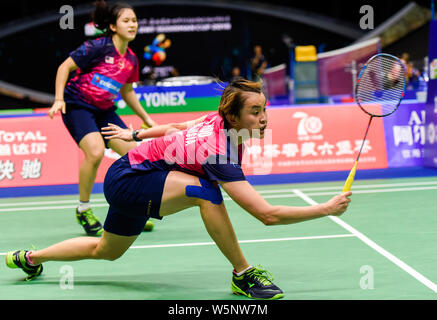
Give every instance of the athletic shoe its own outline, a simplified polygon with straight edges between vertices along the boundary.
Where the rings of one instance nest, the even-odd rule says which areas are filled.
[[[233,277],[231,283],[231,289],[234,294],[240,295],[244,295],[250,298],[255,299],[261,299],[268,300],[279,299],[284,297],[283,291],[276,286],[272,283],[273,279],[272,275],[267,271],[260,266],[254,267],[248,270],[242,275],[238,277],[233,271]]]
[[[42,264],[35,266],[30,265],[27,260],[26,255],[28,251],[24,250],[20,250],[16,251],[11,251],[6,254],[6,265],[10,268],[21,268],[24,272],[28,274],[25,280],[29,281],[34,279],[42,273],[43,269]]]
[[[103,229],[101,224],[98,219],[93,213],[91,208],[89,208],[89,209],[82,212],[79,212],[76,208],[76,218],[78,222],[84,229],[88,236],[99,236],[103,233]]]

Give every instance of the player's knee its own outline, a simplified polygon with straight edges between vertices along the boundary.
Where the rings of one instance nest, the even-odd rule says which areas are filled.
[[[124,252],[120,253],[121,252],[117,252],[115,253],[110,253],[106,255],[104,259],[110,261],[114,261],[118,259],[122,256]]]
[[[94,164],[99,164],[103,158],[104,156],[104,148],[97,148],[90,150],[86,151],[85,155],[88,161],[89,161]]]
[[[107,260],[110,261],[114,261],[120,258],[124,253],[125,252],[102,252],[98,254],[98,258],[97,259]]]
[[[197,198],[193,201],[195,201],[195,205],[201,209],[205,207],[206,206],[210,205],[212,203],[208,200],[200,199],[201,198]]]
[[[116,260],[121,257],[124,253],[125,251],[116,250],[112,249],[107,249],[97,246],[93,253],[93,257],[94,259],[98,259],[112,261]]]

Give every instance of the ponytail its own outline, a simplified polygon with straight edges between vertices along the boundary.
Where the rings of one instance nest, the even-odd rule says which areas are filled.
[[[92,14],[92,20],[95,26],[99,29],[107,32],[109,29],[109,12],[110,12],[108,4],[103,0],[98,0],[94,2],[95,9],[93,13]]]
[[[111,7],[107,4],[105,0],[96,0],[94,3],[95,9],[92,15],[92,20],[97,29],[103,30],[106,35],[112,35],[113,31],[109,28],[110,24],[116,25],[116,22],[120,13],[124,9],[129,9],[134,10],[132,6],[128,4],[124,3],[116,3]]]

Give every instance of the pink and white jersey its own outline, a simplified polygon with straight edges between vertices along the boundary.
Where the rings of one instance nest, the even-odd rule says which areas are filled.
[[[139,72],[138,59],[129,47],[123,56],[118,52],[114,45],[111,37],[104,37],[84,42],[79,48],[70,53],[70,56],[78,66],[75,76],[68,81],[65,91],[66,101],[81,102],[95,107],[104,110],[111,108],[114,104],[113,100],[117,97],[122,86],[126,83],[138,82],[139,78]]]
[[[188,129],[165,136],[147,141],[141,144],[136,148],[129,151],[128,156],[131,167],[136,170],[146,171],[151,170],[177,170],[186,172],[206,179],[212,181],[234,181],[245,180],[244,174],[241,168],[241,163],[243,148],[241,144],[238,148],[231,140],[224,121],[217,112],[207,115],[204,121]]]

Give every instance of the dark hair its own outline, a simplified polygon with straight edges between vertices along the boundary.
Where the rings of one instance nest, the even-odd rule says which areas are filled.
[[[240,112],[244,105],[245,98],[242,93],[246,92],[263,93],[262,88],[262,83],[250,81],[243,78],[239,77],[230,82],[223,91],[218,109],[219,115],[225,120],[226,120],[225,116],[228,115],[239,116]]]
[[[126,3],[122,3],[118,2],[110,7],[104,0],[98,0],[94,2],[95,9],[92,15],[92,20],[95,26],[99,29],[105,32],[106,35],[110,35],[114,33],[109,27],[110,23],[111,24],[115,25],[118,18],[122,9],[129,9],[134,10],[132,6]]]

